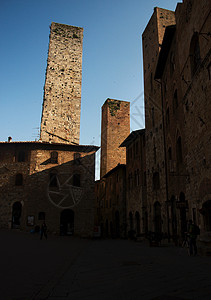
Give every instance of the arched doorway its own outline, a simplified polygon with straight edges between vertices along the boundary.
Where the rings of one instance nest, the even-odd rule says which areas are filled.
[[[66,209],[62,211],[60,217],[60,234],[63,235],[73,235],[74,233],[74,211],[73,211],[70,209]]]
[[[20,228],[20,224],[22,209],[22,204],[20,202],[16,202],[13,204],[12,213],[12,227],[13,229],[17,229]]]
[[[116,237],[119,237],[120,235],[120,222],[119,211],[116,211],[115,214],[115,223],[116,233]]]
[[[138,235],[139,237],[140,233],[140,215],[138,211],[137,210],[135,214],[136,226],[136,235]]]
[[[158,201],[154,203],[154,227],[155,233],[156,233],[160,234],[162,231],[161,213],[161,206],[159,202]]]
[[[131,211],[129,214],[129,227],[130,225],[129,230],[132,231],[133,229],[133,215]]]

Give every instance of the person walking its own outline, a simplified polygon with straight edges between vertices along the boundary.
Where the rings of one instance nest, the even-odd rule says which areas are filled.
[[[45,222],[44,221],[41,227],[40,238],[42,241],[43,234],[47,240],[47,226]]]
[[[199,227],[190,220],[189,222],[189,226],[188,231],[190,239],[189,242],[189,253],[190,257],[192,255],[196,256],[197,254],[197,246],[196,242],[197,236],[198,235],[200,234],[199,229]]]

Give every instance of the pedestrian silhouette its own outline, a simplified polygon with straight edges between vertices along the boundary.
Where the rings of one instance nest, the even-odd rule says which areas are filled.
[[[189,248],[190,252],[189,254],[192,255],[197,255],[197,245],[196,243],[197,235],[201,234],[200,233],[199,227],[190,220],[189,223],[189,227],[188,231],[190,238]]]
[[[45,222],[44,221],[41,227],[40,238],[42,241],[43,234],[47,240],[47,226]]]

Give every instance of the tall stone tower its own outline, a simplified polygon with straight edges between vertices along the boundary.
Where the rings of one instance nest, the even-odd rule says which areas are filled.
[[[78,144],[80,137],[80,123],[81,101],[82,60],[83,28],[60,24],[52,22],[51,26],[46,76],[44,90],[44,94],[42,114],[40,136],[40,140],[45,142],[64,143],[72,143]]]
[[[165,202],[167,199],[165,163],[164,138],[163,109],[161,93],[161,85],[158,81],[154,81],[154,77],[158,59],[166,27],[175,24],[175,13],[171,11],[156,7],[155,6],[154,12],[142,35],[143,54],[144,76],[145,111],[145,118],[146,154],[146,166],[147,202],[150,222],[149,227],[151,230],[160,232],[162,225],[164,231],[167,225],[161,222],[166,212]],[[156,215],[157,220],[155,223],[154,220]],[[160,212],[160,207],[161,205],[162,212]]]
[[[107,99],[102,107],[102,112],[101,135],[101,165],[100,176],[101,178],[108,172],[115,167],[120,163],[122,164],[126,163],[126,153],[125,148],[119,148],[120,144],[126,139],[130,132],[130,102],[110,99]]]

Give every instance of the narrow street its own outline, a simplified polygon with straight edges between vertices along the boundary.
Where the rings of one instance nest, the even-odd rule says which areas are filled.
[[[124,240],[91,240],[68,237],[51,236],[46,240],[40,240],[39,235],[14,231],[0,230],[1,252],[0,258],[1,272],[0,294],[2,299],[28,300],[33,299],[87,299],[147,299],[211,299],[211,257],[189,257],[183,248],[164,245],[160,247],[149,247],[147,243]]]

